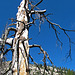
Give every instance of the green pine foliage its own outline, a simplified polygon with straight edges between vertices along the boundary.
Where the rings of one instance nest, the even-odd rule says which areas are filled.
[[[75,75],[75,71],[68,69],[70,70],[68,70],[66,75]]]

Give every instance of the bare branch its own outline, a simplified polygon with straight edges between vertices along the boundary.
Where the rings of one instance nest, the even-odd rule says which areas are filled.
[[[5,35],[4,33],[5,37],[4,35],[5,38],[4,39],[6,40],[9,33],[9,31],[13,31],[17,32],[16,28],[10,27],[5,31]]]
[[[8,19],[11,20],[13,22],[20,22],[24,24],[26,24],[24,22],[16,20],[17,19],[12,18]]]
[[[69,48],[70,46],[69,52],[69,56],[68,54],[67,58],[70,57],[71,59],[71,53],[70,55],[71,51],[71,43],[73,43],[70,38],[68,34],[66,33],[67,31],[70,32],[68,31],[75,32],[75,30],[70,30],[62,28],[61,26],[55,23],[50,22],[47,18],[45,14],[43,14],[43,16],[50,25],[51,23],[51,25],[55,32],[57,40],[61,43],[61,47],[63,43],[61,42],[57,34],[58,33],[59,33],[54,26],[60,27],[58,28],[61,29],[68,38],[69,40]]]
[[[32,57],[31,56],[30,54],[29,57],[30,57],[32,62],[36,65],[36,68],[37,66],[41,74],[41,71],[37,63],[35,62],[34,61]]]
[[[45,15],[44,13],[43,16],[46,20],[46,21],[52,25],[58,26],[61,30],[66,31],[71,31],[75,32],[75,30],[68,30],[63,28],[59,25],[55,23],[50,22]]]
[[[0,44],[1,46],[4,40],[1,38],[0,39]]]
[[[69,56],[72,61],[71,54],[71,43],[72,43],[70,38],[66,32],[64,30],[64,32],[68,38],[69,40],[69,45],[70,49],[69,50],[69,55],[68,53],[67,58],[68,58]]]
[[[45,70],[49,73],[48,69],[47,71],[46,60],[46,54],[49,61],[50,61],[53,66],[53,63],[49,57],[49,56],[46,51],[44,51],[40,45],[34,45],[36,44],[33,45],[29,45],[29,48],[37,47],[40,48],[40,53],[38,54],[43,53],[44,55],[43,59],[44,65],[44,72],[45,74]],[[31,57],[32,61],[34,60],[32,59]]]
[[[5,43],[6,44],[12,45],[13,39],[14,38],[8,38]],[[4,40],[0,38],[0,45],[4,43],[5,40]]]
[[[44,51],[40,45],[33,44],[35,45],[29,45],[29,48],[37,47],[41,49],[40,50],[42,53],[47,55],[47,57],[50,61],[52,65],[53,63],[51,60],[52,59],[49,59],[49,56],[46,51]]]
[[[12,50],[11,51],[15,50],[12,48],[8,48],[10,49],[6,49],[6,51],[2,54],[5,55],[8,51]]]
[[[13,38],[9,38],[6,40],[6,44],[8,44],[12,46],[13,42]]]
[[[37,13],[42,14],[46,12],[46,8],[45,10],[35,10],[31,11],[31,14],[33,14]]]
[[[0,61],[2,64],[2,59],[4,58],[4,55],[9,51],[14,49],[10,48],[9,49],[5,49],[7,50],[0,53],[0,59],[1,61]]]
[[[17,35],[16,34],[15,33],[9,36],[10,37]]]
[[[30,22],[26,24],[22,21],[17,20],[13,18],[8,19],[14,22],[18,22],[23,23],[25,27],[24,28],[29,25],[30,28],[31,25],[29,24],[34,24],[34,21]],[[17,25],[15,24],[10,24],[9,26],[13,25]]]
[[[9,26],[12,26],[17,24],[15,23],[11,23],[13,24],[9,24]]]
[[[63,44],[60,40],[57,34],[58,32],[60,34],[53,25],[51,25],[55,32],[56,37],[59,42],[61,43],[61,48]]]
[[[44,0],[40,0],[37,4],[32,7],[31,10],[32,10],[42,2]]]
[[[44,16],[48,17],[46,16],[50,15],[53,15],[53,13],[50,13]]]

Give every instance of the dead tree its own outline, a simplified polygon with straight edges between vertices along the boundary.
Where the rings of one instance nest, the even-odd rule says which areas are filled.
[[[45,15],[46,10],[39,10],[41,9],[35,10],[35,6],[36,7],[44,0],[40,0],[38,3],[37,2],[34,6],[31,1],[27,0],[22,0],[22,3],[21,1],[19,8],[18,6],[18,11],[16,17],[17,15],[17,19],[12,18],[10,19],[12,22],[16,22],[9,25],[9,26],[5,31],[5,32],[2,37],[1,39],[0,37],[0,43],[1,47],[0,52],[0,59],[2,59],[5,54],[9,51],[11,50],[12,52],[12,62],[11,62],[12,64],[10,68],[8,69],[12,71],[12,75],[29,75],[29,57],[31,58],[32,62],[33,62],[38,66],[33,60],[33,59],[29,53],[29,49],[34,47],[38,47],[40,49],[40,53],[39,54],[43,53],[44,55],[43,60],[45,69],[44,67],[44,74],[46,69],[47,72],[48,70],[47,71],[46,61],[46,57],[49,59],[52,64],[53,64],[53,63],[49,57],[49,56],[46,51],[44,51],[40,45],[32,44],[34,45],[29,45],[29,40],[32,39],[28,37],[29,33],[29,28],[34,25],[36,20],[39,19],[40,19],[40,22],[42,22],[42,18],[46,18],[45,19],[53,29],[55,32],[56,37],[57,39],[61,44],[62,46],[62,43],[59,38],[58,35],[59,33],[57,29],[55,28],[57,27],[62,30],[67,37],[68,37],[69,41],[70,48],[69,53],[68,57],[69,56],[71,56],[71,43],[72,43],[70,38],[67,33],[67,31],[75,31],[75,30],[70,30],[64,29],[59,25],[55,23],[53,23],[50,21],[49,21],[47,17],[49,14]],[[14,31],[16,33],[13,35],[9,38],[8,36],[10,31]],[[5,44],[11,45],[10,46],[10,48],[5,50],[4,51]],[[39,18],[32,16],[36,14],[39,14],[39,17],[37,17]],[[9,27],[14,25],[15,25],[16,25],[16,28],[12,27]],[[40,29],[40,23],[39,25],[39,31]],[[31,18],[32,20],[32,21],[30,20]],[[11,37],[14,36],[14,38]],[[8,72],[7,70],[6,74]],[[38,68],[40,69],[39,66]]]

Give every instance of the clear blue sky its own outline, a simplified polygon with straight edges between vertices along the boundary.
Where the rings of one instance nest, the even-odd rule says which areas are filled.
[[[62,50],[61,50],[59,41],[57,46],[56,40],[57,42],[56,37],[54,33],[54,30],[51,28],[49,28],[49,24],[44,20],[44,22],[41,26],[41,31],[39,34],[39,27],[37,23],[36,22],[36,26],[32,26],[30,29],[29,34],[29,38],[32,38],[32,40],[28,43],[33,44],[37,44],[41,45],[44,50],[47,51],[55,66],[56,65],[58,67],[67,67],[69,70],[69,68],[75,70],[75,45],[72,44],[72,61],[69,61],[69,58],[67,62],[65,62],[66,57],[65,57],[69,50],[69,46],[68,39],[65,35],[60,29],[59,31],[61,32],[60,37],[60,38],[63,43]],[[52,13],[54,14],[49,16],[50,21],[54,22],[55,23],[60,24],[61,27],[68,29],[73,29],[74,31],[75,27],[75,0],[45,0],[40,4],[39,8],[41,9],[45,9],[47,10],[46,14],[48,13]],[[12,18],[16,18],[17,8],[19,5],[21,1],[22,0],[0,0],[0,31],[1,29],[0,35],[1,37],[2,32],[4,29],[6,23],[8,22],[9,25],[10,23],[11,22],[7,19]],[[30,52],[32,56],[35,60],[33,61],[36,61],[38,63],[44,63],[40,60],[42,60],[41,56],[43,55],[38,56],[37,54],[39,53],[39,49],[37,48],[33,48],[35,49],[31,49]],[[75,32],[70,32],[68,33],[72,40],[73,41],[75,42]],[[7,56],[9,57],[7,57],[9,61],[11,59],[11,55],[10,51],[8,55]],[[47,61],[47,65],[48,64],[51,62]],[[34,0],[37,1],[39,0]]]

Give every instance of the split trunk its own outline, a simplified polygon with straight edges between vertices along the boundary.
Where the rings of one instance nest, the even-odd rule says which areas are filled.
[[[29,48],[28,37],[28,33],[29,25],[26,24],[29,22],[29,17],[27,12],[28,8],[29,1],[27,0],[22,0],[22,3],[21,1],[19,8],[18,6],[17,19],[17,25],[16,26],[17,32],[13,41],[13,49],[14,49],[13,53],[12,57],[13,55],[12,60],[12,74],[15,75],[29,75]]]

